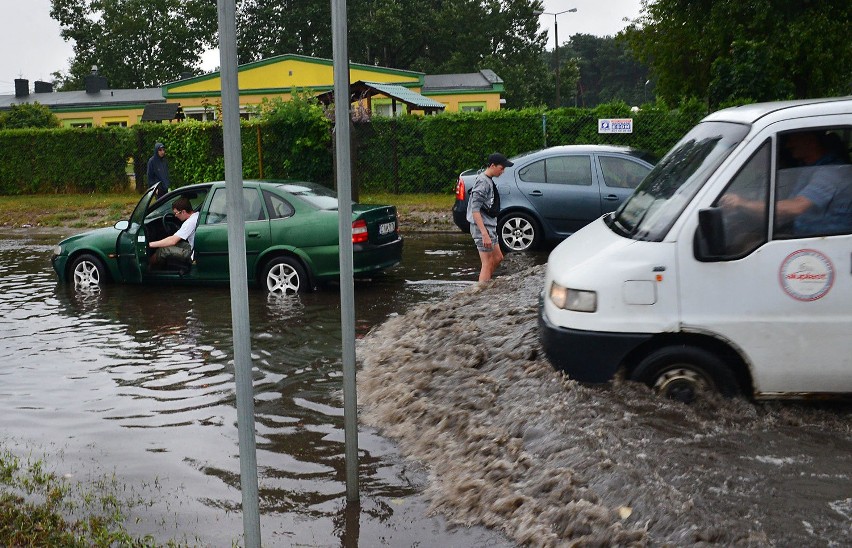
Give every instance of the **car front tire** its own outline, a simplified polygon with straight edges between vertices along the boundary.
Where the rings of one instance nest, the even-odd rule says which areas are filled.
[[[689,346],[674,346],[660,349],[652,353],[640,362],[630,375],[631,380],[646,384],[659,394],[684,403],[690,403],[710,392],[717,392],[726,397],[736,396],[740,391],[738,383],[731,369],[716,355],[697,347]]]
[[[99,288],[107,279],[107,274],[106,269],[102,261],[96,256],[89,254],[84,254],[75,258],[72,263],[70,270],[75,289],[90,289]]]
[[[310,289],[307,276],[304,269],[297,259],[290,257],[276,257],[269,262],[264,271],[263,279],[267,292],[274,294],[287,295],[306,292]]]
[[[506,215],[499,220],[498,227],[498,236],[503,249],[509,251],[528,251],[537,249],[541,246],[542,237],[541,230],[536,220],[530,215],[520,212],[513,212]]]

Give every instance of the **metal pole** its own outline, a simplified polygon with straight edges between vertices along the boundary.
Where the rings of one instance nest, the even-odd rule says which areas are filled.
[[[555,108],[559,108],[561,106],[560,87],[560,63],[559,52],[558,29],[557,18],[555,13],[554,18],[554,28],[555,46],[556,68],[556,103]]]
[[[358,481],[358,438],[357,397],[355,367],[355,338],[352,221],[350,126],[350,91],[347,35],[346,0],[331,0],[335,113],[336,171],[338,194],[340,283],[343,378],[345,451],[347,501],[353,503],[359,502]]]
[[[218,0],[223,131],[228,231],[229,266],[238,430],[242,503],[245,547],[250,548],[259,548],[261,544],[260,531],[254,411],[247,282],[245,231],[245,216],[243,206],[242,162],[240,140],[238,70],[236,51],[236,15],[235,0]]]

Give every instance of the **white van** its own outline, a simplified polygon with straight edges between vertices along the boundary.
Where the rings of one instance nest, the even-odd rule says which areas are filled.
[[[852,138],[852,97],[757,104],[722,110],[705,118],[675,145],[617,211],[606,215],[567,238],[550,254],[539,312],[541,342],[552,365],[580,382],[606,382],[620,373],[673,398],[689,401],[705,390],[763,398],[852,395],[852,166],[849,155]]]

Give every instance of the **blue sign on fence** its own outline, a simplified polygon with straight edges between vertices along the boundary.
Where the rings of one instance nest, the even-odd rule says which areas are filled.
[[[629,118],[625,119],[598,119],[598,133],[632,133],[633,129],[633,118]]]

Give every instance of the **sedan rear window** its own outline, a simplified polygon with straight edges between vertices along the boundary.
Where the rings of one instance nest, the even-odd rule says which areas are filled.
[[[320,209],[331,210],[336,210],[338,207],[338,201],[335,193],[330,189],[316,185],[301,185],[297,183],[290,183],[281,185],[282,189],[287,192],[302,199]]]

